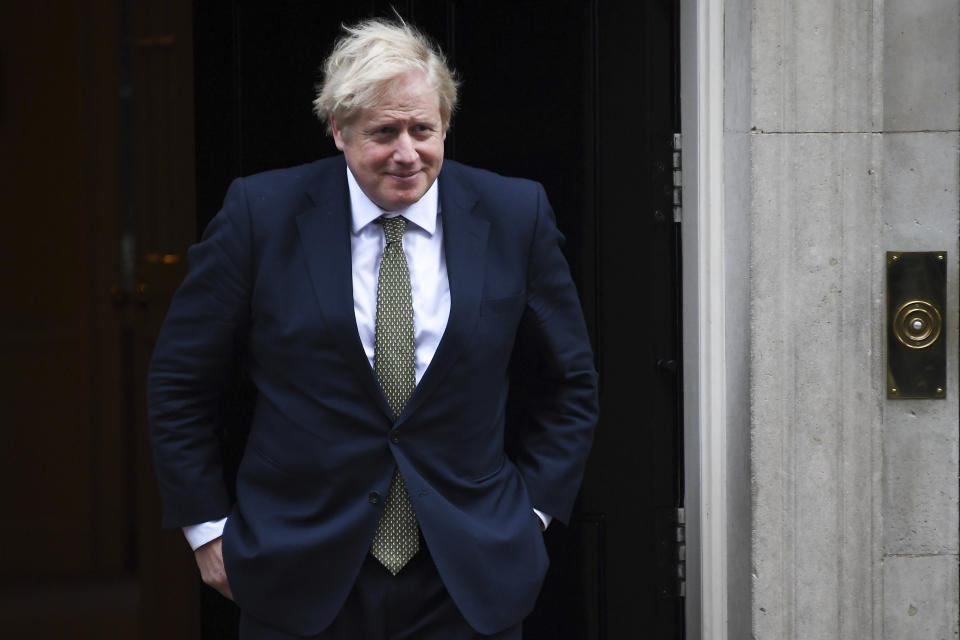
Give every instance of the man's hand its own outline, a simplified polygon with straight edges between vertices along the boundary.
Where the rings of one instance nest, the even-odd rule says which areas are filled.
[[[222,537],[219,537],[195,549],[195,557],[203,582],[216,590],[222,595],[232,601],[233,597],[226,574],[222,554]]]

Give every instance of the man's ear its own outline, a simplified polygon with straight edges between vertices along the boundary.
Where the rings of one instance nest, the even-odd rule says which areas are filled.
[[[338,150],[343,151],[344,149],[344,133],[338,126],[335,119],[331,114],[330,120],[331,128],[335,144]]]

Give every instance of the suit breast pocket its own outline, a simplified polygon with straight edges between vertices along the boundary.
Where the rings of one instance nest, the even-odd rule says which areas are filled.
[[[481,301],[480,315],[485,316],[496,315],[506,313],[511,311],[516,312],[521,309],[525,301],[525,294],[519,294],[510,296],[487,299]]]

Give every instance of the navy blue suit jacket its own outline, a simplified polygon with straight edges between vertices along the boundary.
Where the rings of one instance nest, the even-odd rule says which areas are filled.
[[[166,526],[177,527],[230,516],[222,539],[226,570],[234,596],[244,612],[281,629],[303,635],[321,632],[339,612],[368,552],[395,465],[403,475],[427,546],[450,594],[471,626],[488,635],[519,622],[533,608],[548,562],[533,506],[566,521],[575,501],[597,416],[596,372],[577,296],[561,248],[562,239],[541,186],[532,181],[504,177],[446,160],[438,180],[451,298],[450,319],[435,356],[401,415],[395,421],[362,348],[354,313],[349,232],[351,215],[343,156],[234,180],[219,213],[189,254],[190,270],[175,297],[156,344],[150,371],[148,401],[153,445]],[[237,476],[236,501],[231,501],[225,488],[216,434],[219,399],[239,344],[244,350],[257,397],[249,439]],[[503,442],[511,356],[520,342],[539,357],[537,392],[524,400],[529,420],[508,456]]]

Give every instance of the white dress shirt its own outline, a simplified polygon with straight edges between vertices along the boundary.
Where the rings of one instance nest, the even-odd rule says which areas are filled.
[[[371,366],[373,368],[377,289],[380,263],[385,245],[385,237],[382,227],[374,222],[382,216],[391,217],[401,215],[408,220],[402,243],[410,276],[414,323],[415,375],[418,384],[434,355],[447,325],[450,308],[450,294],[438,201],[438,185],[436,181],[419,201],[402,210],[387,212],[382,210],[365,195],[348,168],[347,173],[350,195],[352,217],[351,234],[352,276],[355,315],[360,339]]]
[[[420,200],[401,210],[389,212],[383,211],[367,197],[348,168],[347,172],[351,209],[351,246],[354,307],[359,336],[372,369],[373,366],[378,274],[385,241],[382,227],[374,222],[381,216],[391,217],[402,215],[408,220],[402,243],[410,275],[414,322],[415,360],[415,376],[418,384],[433,358],[446,327],[450,309],[450,293],[443,241],[442,220],[440,214],[437,180]],[[225,519],[184,527],[183,531],[193,550],[222,535]],[[553,518],[534,509],[545,529]]]

